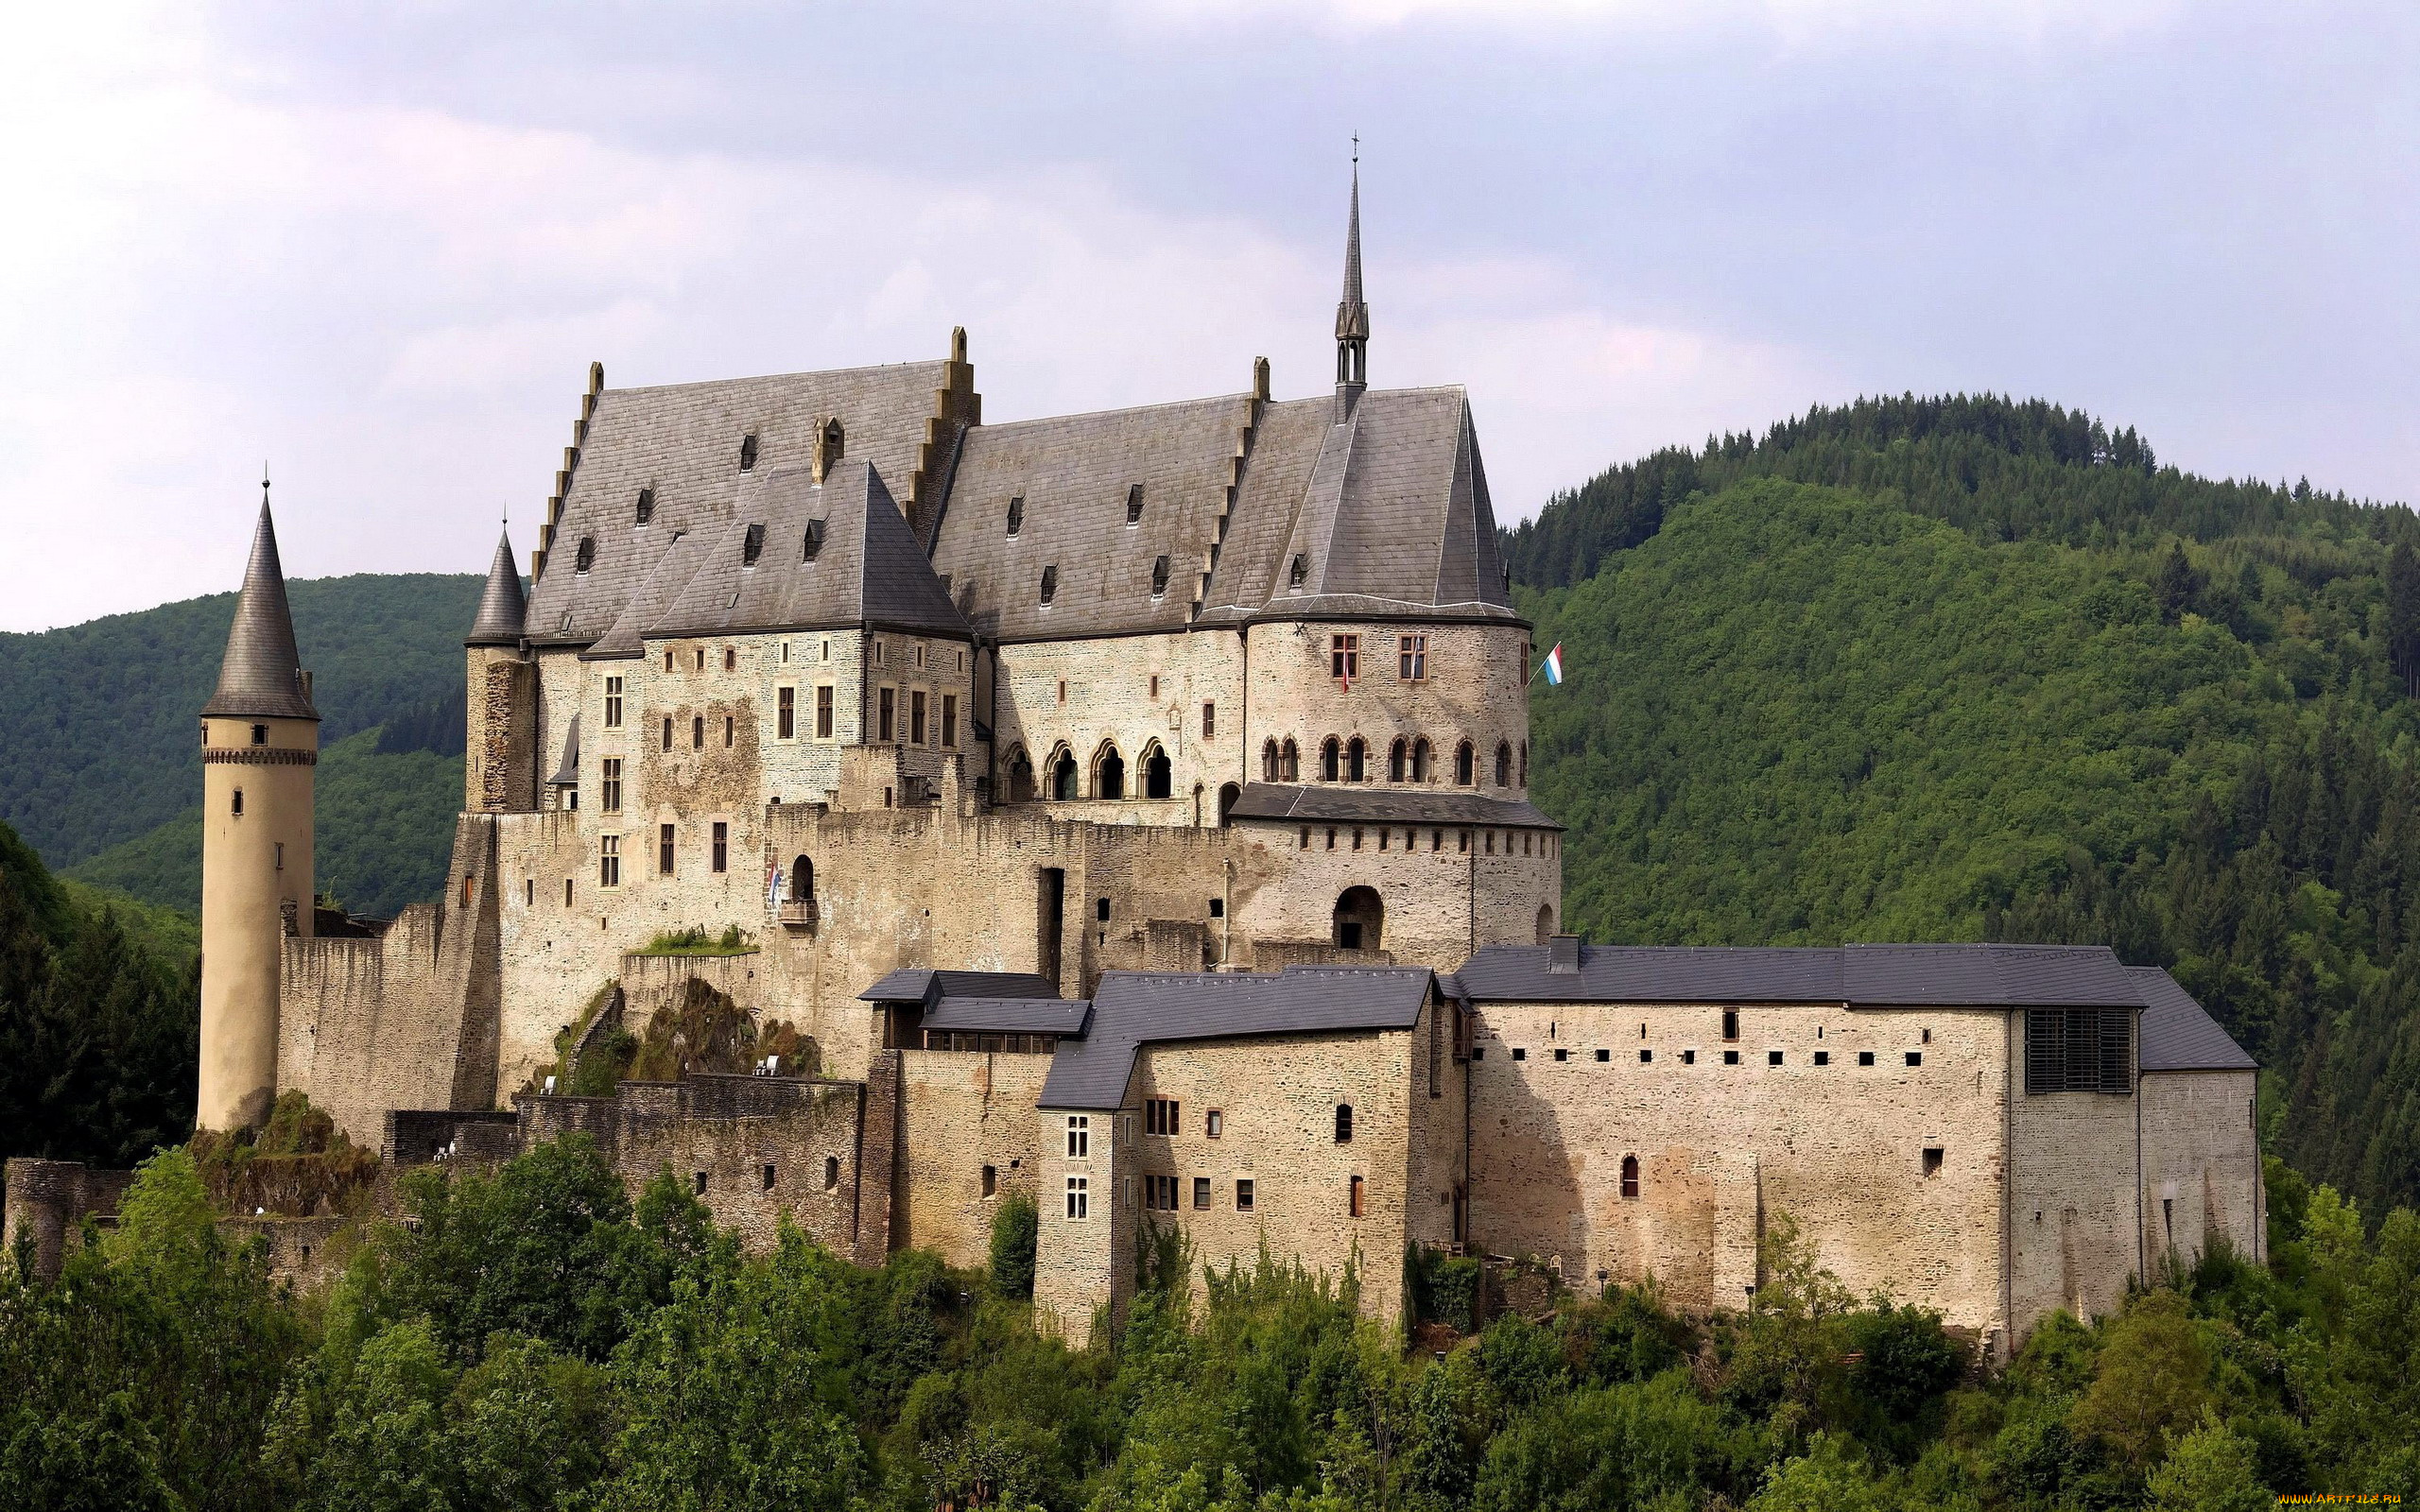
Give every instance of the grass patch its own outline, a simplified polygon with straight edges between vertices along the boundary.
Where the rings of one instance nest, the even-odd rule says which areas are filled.
[[[722,956],[753,953],[757,948],[753,936],[735,924],[730,924],[718,935],[710,935],[701,926],[691,926],[676,931],[660,932],[633,954],[661,956]]]

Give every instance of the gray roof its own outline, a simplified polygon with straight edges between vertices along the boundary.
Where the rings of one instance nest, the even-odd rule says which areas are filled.
[[[1230,813],[1233,818],[1305,822],[1362,822],[1515,827],[1559,830],[1563,828],[1526,800],[1493,799],[1461,789],[1380,784],[1279,784],[1253,782],[1246,784]]]
[[[873,464],[845,462],[817,486],[808,467],[790,468],[769,473],[743,488],[729,523],[699,532],[700,562],[667,606],[642,632],[648,636],[716,635],[751,631],[869,627],[970,640],[973,633],[915,541],[911,528]],[[751,530],[761,530],[761,552],[754,566],[745,562],[745,545]],[[808,529],[817,529],[821,540],[814,560],[804,559]]]
[[[1090,1001],[1052,998],[945,997],[940,1000],[922,1019],[922,1028],[980,1032],[1049,1034],[1066,1037],[1082,1036],[1092,1010]]]
[[[1875,1006],[2138,1006],[2142,1001],[2130,975],[2108,948],[1979,944],[1918,944],[1792,948],[1669,947],[1582,947],[1580,972],[1550,972],[1547,946],[1493,946],[1482,949],[1455,974],[1463,992],[1471,1001],[1545,1001],[1630,1003],[1815,1003]]]
[[[285,717],[317,720],[319,716],[304,685],[265,484],[265,492],[217,683],[201,713],[204,717]]]
[[[1436,977],[1427,970],[1294,966],[1275,973],[1105,971],[1097,988],[1088,1033],[1080,1040],[1061,1040],[1037,1106],[1054,1108],[1114,1108],[1122,1105],[1136,1054],[1142,1044],[1254,1036],[1409,1029],[1415,1024]]]
[[[1056,997],[1055,984],[1036,973],[903,968],[890,971],[859,995],[860,1000],[880,1003],[923,1003],[927,1008],[945,997],[988,997],[1009,999],[1041,999]]]
[[[500,536],[466,645],[515,644],[524,631],[527,601],[507,529]]]
[[[811,458],[814,435],[828,417],[842,421],[844,462],[872,462],[884,477],[905,479],[914,472],[948,365],[936,362],[603,391],[589,420],[543,574],[531,592],[527,625],[532,640],[544,644],[593,645],[628,619],[632,599],[646,590],[659,606],[670,604],[687,581],[662,582],[661,568],[676,536],[689,541],[714,537],[735,518],[744,484],[775,470],[797,468]],[[755,468],[744,472],[738,464],[741,443],[752,433],[758,440]],[[635,507],[641,489],[652,490],[653,512],[648,524],[636,524]],[[575,570],[581,539],[594,542],[589,573]],[[628,629],[632,643],[654,616],[648,612]]]
[[[562,757],[558,769],[548,780],[549,785],[577,785],[579,782],[580,742],[580,714],[575,712],[568,722]]]
[[[2257,1064],[2165,970],[2155,967],[2127,968],[2138,990],[2144,1009],[2139,1022],[2137,1058],[2139,1071],[2256,1071]]]

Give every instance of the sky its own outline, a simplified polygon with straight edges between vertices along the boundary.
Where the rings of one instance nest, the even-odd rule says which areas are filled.
[[[2384,500],[2420,499],[2420,334],[2411,301],[2420,202],[2420,6],[2110,0],[1146,0],[1131,5],[485,4],[23,7],[5,21],[13,65],[0,113],[0,630],[34,630],[235,587],[268,461],[288,576],[484,569],[502,515],[527,553],[593,360],[620,387],[941,357],[962,324],[992,421],[1237,392],[1265,354],[1282,398],[1328,384],[1352,138],[1359,136],[1372,383],[1469,387],[1500,520],[1510,523],[1611,464],[1872,392],[1989,391],[2049,399],[2142,430],[2165,460],[2211,475],[2293,479]]]

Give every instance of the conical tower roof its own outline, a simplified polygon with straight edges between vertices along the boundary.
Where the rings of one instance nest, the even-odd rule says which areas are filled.
[[[200,713],[205,717],[285,717],[316,720],[320,717],[303,683],[266,486],[245,576],[216,691]]]
[[[1337,341],[1348,343],[1365,342],[1371,334],[1369,311],[1363,296],[1361,247],[1358,211],[1357,151],[1353,174],[1342,292],[1337,313],[1336,335]]]
[[[474,623],[465,643],[472,646],[517,644],[525,630],[526,598],[507,529],[500,537]]]

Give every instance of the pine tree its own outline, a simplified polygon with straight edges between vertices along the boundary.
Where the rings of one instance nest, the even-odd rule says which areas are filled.
[[[2398,541],[2390,553],[2386,579],[2387,644],[2392,668],[2403,679],[2407,696],[2420,697],[2420,562],[2408,543]]]

